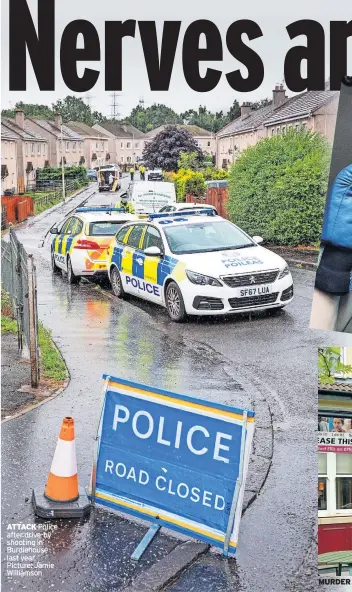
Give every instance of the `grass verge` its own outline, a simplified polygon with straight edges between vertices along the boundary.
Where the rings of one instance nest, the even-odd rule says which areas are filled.
[[[17,322],[13,319],[9,318],[11,317],[1,315],[1,334],[6,334],[11,333],[16,334],[17,332]]]
[[[38,332],[38,341],[40,352],[40,374],[42,378],[57,382],[62,382],[69,378],[67,367],[61,354],[52,339],[50,331],[43,326],[39,321]],[[17,333],[17,322],[13,317],[11,298],[3,288],[1,290],[1,334]]]
[[[38,337],[40,352],[40,365],[41,377],[57,381],[62,381],[68,379],[68,373],[66,365],[62,356],[52,339],[50,331],[45,328],[41,323],[39,323],[38,332]]]

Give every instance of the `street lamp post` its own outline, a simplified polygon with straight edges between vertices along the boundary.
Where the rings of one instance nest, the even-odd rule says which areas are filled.
[[[64,158],[63,154],[64,152],[63,147],[64,149],[63,136],[63,128],[61,123],[61,138],[62,154],[61,163],[62,183],[62,198],[64,202],[65,200],[65,186],[64,167]]]

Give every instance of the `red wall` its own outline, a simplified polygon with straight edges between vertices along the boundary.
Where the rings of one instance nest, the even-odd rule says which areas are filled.
[[[352,523],[346,523],[344,524],[323,524],[318,526],[318,554],[339,551],[352,551]]]

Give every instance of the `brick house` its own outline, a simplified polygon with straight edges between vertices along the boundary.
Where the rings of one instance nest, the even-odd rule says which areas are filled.
[[[74,132],[78,133],[83,139],[83,155],[85,160],[84,165],[89,169],[90,169],[96,166],[103,166],[107,164],[112,163],[111,156],[108,150],[108,145],[109,139],[108,135],[101,132],[100,131],[81,122],[71,121],[65,125]]]
[[[324,91],[309,91],[296,96],[291,99],[280,109],[275,112],[265,121],[265,125],[267,132],[267,136],[272,136],[277,134],[284,133],[290,128],[299,129],[302,127],[314,132],[318,132],[326,137],[331,144],[333,142],[336,120],[339,97],[339,91],[334,91],[326,90]]]
[[[216,152],[216,138],[215,134],[196,125],[184,124],[169,124],[179,128],[183,128],[190,132],[197,144],[200,149],[206,154],[213,156],[215,156]],[[146,142],[149,142],[154,139],[157,134],[165,129],[168,125],[162,125],[152,130],[146,134]]]
[[[134,164],[139,161],[142,157],[145,141],[145,134],[130,124],[118,124],[107,122],[96,124],[92,128],[108,136],[108,151],[110,155],[110,164],[118,164],[121,166]]]
[[[17,188],[18,169],[17,164],[17,143],[19,139],[15,132],[7,128],[1,123],[1,183],[2,187],[1,188],[3,194],[5,190],[14,188],[15,192]]]
[[[18,191],[23,192],[26,185],[35,180],[36,169],[44,167],[45,161],[49,159],[49,144],[46,138],[38,132],[30,128],[22,110],[16,109],[15,119],[3,118],[2,123],[3,128],[7,129],[16,139],[16,162],[17,176],[15,185],[11,185],[11,187],[16,186]],[[8,153],[14,153],[14,148],[11,144],[11,139],[7,149]],[[6,137],[3,142],[7,142]]]
[[[54,121],[36,118],[27,118],[26,123],[30,131],[38,133],[47,139],[49,146],[49,160],[50,166],[57,167],[61,166],[61,160],[63,157],[65,165],[78,165],[82,156],[84,155],[83,138],[79,133],[72,131],[69,127],[62,123],[62,119],[61,115],[56,115]]]
[[[336,120],[339,92],[326,90],[322,91],[310,91],[288,98],[283,85],[276,85],[273,91],[272,103],[257,110],[252,109],[251,103],[244,103],[241,107],[241,116],[217,132],[217,166],[226,168],[235,161],[243,150],[254,145],[262,139],[280,133],[285,134],[288,129],[293,128],[297,130],[304,128],[318,132],[325,136],[332,143]]]

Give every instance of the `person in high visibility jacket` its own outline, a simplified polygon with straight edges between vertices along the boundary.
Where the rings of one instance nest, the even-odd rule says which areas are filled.
[[[142,164],[139,168],[139,169],[141,180],[145,180],[145,174],[146,170],[144,166]]]
[[[119,208],[123,209],[125,213],[135,214],[135,210],[133,204],[129,201],[127,192],[120,195],[120,200],[116,205],[116,207]]]
[[[134,167],[131,167],[130,170],[130,176],[132,182],[133,180],[135,171]]]

